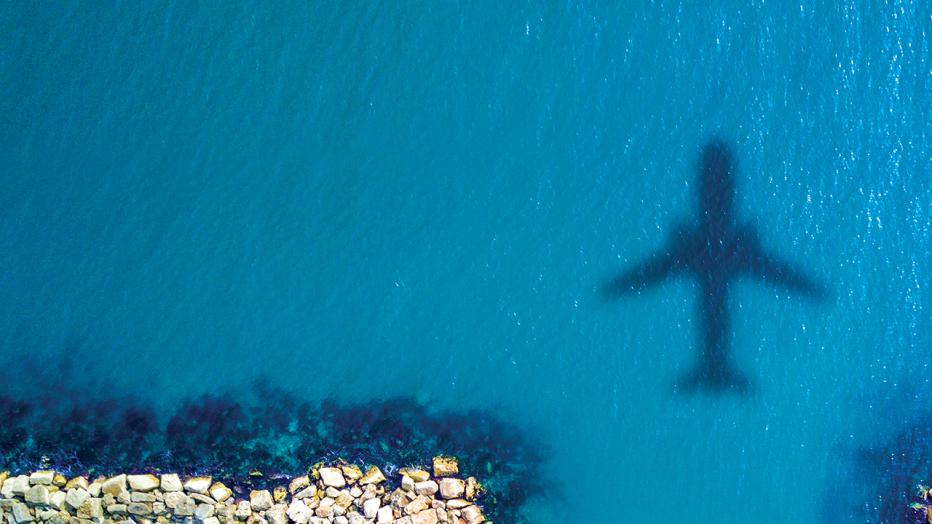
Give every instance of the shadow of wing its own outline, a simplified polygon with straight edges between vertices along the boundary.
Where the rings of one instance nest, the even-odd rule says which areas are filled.
[[[773,255],[756,250],[747,260],[747,270],[753,276],[765,282],[775,284],[794,292],[812,298],[821,299],[827,295],[827,291],[823,285],[789,263]]]
[[[664,250],[655,254],[648,259],[606,283],[603,289],[603,295],[607,298],[612,298],[644,289],[660,282],[678,270],[680,266],[674,254]]]

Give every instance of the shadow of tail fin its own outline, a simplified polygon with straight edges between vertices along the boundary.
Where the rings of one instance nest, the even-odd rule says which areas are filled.
[[[674,390],[680,393],[690,393],[703,392],[715,394],[724,393],[734,393],[742,395],[751,393],[753,389],[750,381],[742,374],[727,364],[713,366],[703,363],[678,379]]]

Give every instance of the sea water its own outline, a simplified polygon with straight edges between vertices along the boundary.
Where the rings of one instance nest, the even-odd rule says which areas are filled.
[[[544,452],[542,496],[525,504],[531,522],[862,522],[884,496],[882,475],[857,476],[859,449],[890,455],[883,445],[929,410],[932,256],[929,3],[893,0],[828,2],[202,2],[6,3],[0,10],[0,344],[5,370],[4,388],[31,399],[67,382],[139,395],[165,410],[200,394],[240,389],[257,378],[307,399],[354,403],[405,395],[442,410],[492,410],[538,441]],[[829,297],[818,303],[749,279],[732,287],[730,345],[734,362],[755,384],[751,395],[676,394],[672,386],[700,351],[697,285],[686,277],[617,301],[602,300],[601,285],[663,245],[673,229],[696,213],[700,148],[714,136],[730,144],[736,158],[738,214],[758,229],[764,245],[829,287]]]

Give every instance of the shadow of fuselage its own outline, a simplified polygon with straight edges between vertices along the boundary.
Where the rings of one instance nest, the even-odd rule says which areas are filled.
[[[821,285],[786,262],[763,249],[754,226],[738,222],[734,208],[735,188],[732,154],[726,144],[714,138],[703,149],[699,185],[699,213],[693,223],[676,228],[664,248],[609,282],[604,291],[609,298],[637,292],[670,277],[688,274],[697,280],[700,288],[699,313],[702,323],[702,350],[695,368],[678,382],[677,391],[695,391],[748,393],[751,389],[751,383],[731,366],[728,356],[731,321],[728,306],[729,289],[735,279],[747,276],[770,283],[780,285],[800,294],[815,298],[821,297],[826,293]]]

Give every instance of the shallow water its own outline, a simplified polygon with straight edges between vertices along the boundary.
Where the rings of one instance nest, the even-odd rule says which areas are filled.
[[[527,509],[536,521],[674,522],[686,516],[693,522],[815,522],[860,501],[825,500],[832,487],[856,474],[855,450],[879,444],[928,409],[932,235],[929,6],[920,2],[694,4],[670,2],[609,3],[329,4],[252,5],[244,3],[8,4],[0,9],[0,112],[0,166],[0,345],[15,379],[4,386],[17,391],[69,380],[134,391],[166,408],[200,393],[231,389],[259,377],[307,398],[355,402],[407,394],[444,409],[491,408],[546,444],[548,484],[560,494]],[[606,303],[598,292],[605,281],[662,245],[672,229],[695,213],[699,151],[713,135],[730,143],[737,159],[738,213],[758,228],[764,244],[829,286],[831,298],[817,303],[750,280],[736,284],[731,299],[733,361],[756,385],[751,396],[673,394],[672,385],[698,352],[697,287],[688,279],[670,281],[641,295]],[[64,348],[74,365],[64,380],[57,372]]]

